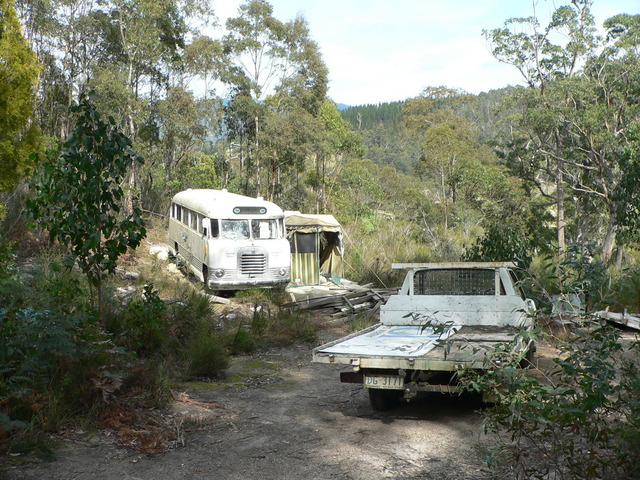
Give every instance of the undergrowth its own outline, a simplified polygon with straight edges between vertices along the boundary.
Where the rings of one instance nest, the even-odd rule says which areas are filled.
[[[550,367],[533,367],[534,372],[519,368],[520,359],[508,357],[506,349],[498,350],[487,357],[485,372],[461,372],[462,385],[471,390],[481,392],[497,400],[493,407],[483,411],[485,431],[492,434],[496,441],[487,454],[488,463],[503,478],[526,479],[533,478],[556,479],[627,479],[640,478],[640,449],[638,445],[640,426],[640,343],[636,340],[623,342],[619,330],[599,320],[584,319],[581,327],[572,329],[565,338],[551,337],[539,329],[533,334],[536,340],[552,344],[558,350]],[[523,339],[532,339],[532,332],[523,332]]]
[[[520,333],[521,341],[547,345],[555,351],[550,364],[532,364],[530,369],[522,369],[522,359],[509,353],[514,351],[506,344],[487,355],[483,371],[459,371],[462,386],[498,400],[493,407],[483,411],[485,430],[496,440],[486,454],[489,464],[499,478],[563,480],[584,479],[640,479],[640,341],[638,335],[623,335],[621,330],[592,314],[609,303],[612,280],[598,260],[569,248],[566,260],[558,265],[548,263],[540,269],[533,290],[538,292],[540,304],[538,328]],[[582,303],[569,312],[561,313],[558,300],[571,296],[582,299]],[[554,319],[563,320],[560,325]]]
[[[92,309],[89,288],[77,270],[64,268],[61,253],[54,248],[47,248],[23,265],[16,265],[11,246],[0,242],[0,343],[0,451],[15,453],[32,453],[44,458],[50,457],[47,435],[68,424],[90,424],[108,426],[129,407],[132,421],[146,421],[147,416],[134,413],[139,409],[164,407],[172,397],[171,385],[184,379],[209,379],[222,377],[229,362],[229,355],[305,341],[316,341],[316,330],[309,316],[285,309],[283,291],[254,290],[240,293],[231,303],[243,312],[230,321],[224,321],[200,285],[186,280],[179,274],[175,280],[166,274],[167,262],[152,259],[139,252],[124,259],[124,268],[105,285],[105,306],[101,323]],[[139,445],[152,444],[151,440],[140,439]],[[139,272],[131,276],[128,271]]]

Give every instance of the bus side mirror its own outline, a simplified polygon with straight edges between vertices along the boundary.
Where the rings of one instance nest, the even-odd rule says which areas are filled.
[[[202,220],[203,236],[206,237],[208,236],[208,232],[210,228],[210,219],[208,218],[203,218]]]

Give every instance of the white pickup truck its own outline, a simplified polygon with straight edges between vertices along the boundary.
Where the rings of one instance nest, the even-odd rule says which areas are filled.
[[[402,397],[408,401],[421,392],[451,393],[459,391],[456,372],[461,368],[486,369],[485,356],[499,345],[512,343],[513,353],[519,357],[531,361],[535,346],[530,342],[524,342],[516,335],[520,330],[532,328],[533,301],[526,299],[513,272],[514,264],[503,262],[416,264],[393,264],[391,268],[408,270],[399,293],[390,297],[380,310],[380,323],[371,327],[313,349],[312,362],[319,363],[351,365],[352,371],[342,372],[340,378],[343,383],[363,383],[368,392],[372,407],[377,410],[385,410],[395,407]]]

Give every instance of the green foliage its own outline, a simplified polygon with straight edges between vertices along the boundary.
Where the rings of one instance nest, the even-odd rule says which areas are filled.
[[[235,322],[224,327],[229,334],[228,339],[230,352],[235,354],[273,346],[285,346],[300,341],[312,343],[317,340],[317,330],[308,312],[293,310],[277,305],[285,300],[277,298],[280,294],[276,294],[260,292],[251,294],[250,291],[244,291],[244,302],[251,301],[253,310],[252,318],[240,318]]]
[[[518,358],[511,362],[499,351],[489,356],[485,365],[488,369],[481,373],[464,372],[461,376],[464,385],[499,399],[494,407],[485,411],[485,428],[498,435],[498,442],[489,461],[501,476],[512,478],[547,478],[551,476],[558,479],[637,478],[639,453],[632,439],[637,439],[638,417],[639,374],[640,344],[636,341],[622,342],[619,331],[604,323],[586,322],[583,328],[575,329],[566,340],[553,340],[559,352],[553,360],[553,367],[533,375],[517,367]],[[523,339],[527,341],[532,335],[525,332]],[[538,341],[548,337],[536,335]]]
[[[102,281],[106,274],[114,272],[118,258],[130,248],[138,247],[145,234],[140,208],[133,206],[129,212],[123,212],[121,208],[124,193],[121,186],[128,170],[143,161],[132,151],[130,140],[117,129],[113,117],[105,124],[93,107],[91,98],[87,97],[72,110],[79,115],[75,129],[56,156],[43,163],[40,170],[34,175],[31,185],[35,193],[34,199],[28,202],[30,212],[43,228],[48,230],[50,238],[69,248],[69,259],[66,265],[70,267],[76,262],[92,285],[97,288],[99,310],[101,307]]]
[[[105,327],[109,333],[113,334],[118,344],[141,356],[150,356],[163,351],[171,339],[169,332],[170,325],[167,308],[164,302],[159,298],[158,293],[151,284],[144,286],[142,298],[131,301],[123,312],[118,312],[105,322]]]
[[[7,279],[11,278],[15,274],[16,270],[16,265],[15,261],[13,257],[14,250],[12,244],[8,242],[0,235],[0,282]]]
[[[516,263],[518,267],[525,270],[529,268],[533,259],[533,246],[530,238],[523,229],[516,226],[502,223],[496,223],[488,226],[483,237],[480,238],[477,243],[466,250],[463,258],[467,261],[512,261]]]
[[[39,130],[35,122],[29,122],[33,109],[33,96],[38,79],[39,69],[35,54],[29,47],[21,32],[21,27],[11,1],[4,0],[0,2],[0,96],[1,100],[0,105],[0,191],[5,191],[13,187],[20,179],[29,174],[33,166],[30,156],[42,148]]]
[[[131,299],[122,308],[111,311],[105,320],[105,328],[111,334],[118,345],[142,358],[154,358],[164,355],[170,355],[189,348],[188,342],[197,339],[192,332],[201,328],[201,324],[211,323],[212,313],[208,298],[198,291],[180,291],[180,301],[166,302],[160,298],[158,290],[154,288],[154,284],[149,283],[144,285],[140,297]]]
[[[230,353],[234,355],[253,351],[256,347],[256,342],[253,336],[251,330],[246,329],[241,323],[238,328],[230,340]]]
[[[572,244],[567,249],[567,254],[565,260],[560,266],[559,273],[559,280],[563,291],[584,293],[594,295],[601,299],[602,295],[597,295],[599,291],[607,286],[609,277],[605,265],[595,255],[596,246],[593,244],[578,245]]]
[[[369,160],[353,160],[343,167],[339,176],[334,180],[332,200],[332,206],[335,210],[340,212],[341,219],[351,221],[372,216],[381,205],[383,198],[383,193],[376,175],[376,167]]]
[[[610,292],[605,299],[607,303],[613,311],[625,311],[636,312],[640,311],[640,265],[634,263],[612,273]]]
[[[7,431],[56,428],[73,414],[95,401],[100,401],[108,391],[99,389],[97,381],[106,376],[118,379],[117,369],[118,355],[109,339],[94,326],[95,318],[89,313],[80,311],[71,313],[58,309],[24,309],[10,310],[2,308],[0,312],[0,426]]]
[[[622,168],[625,174],[620,181],[614,194],[616,200],[617,206],[616,214],[618,222],[624,230],[624,235],[632,237],[640,232],[640,180],[640,138],[640,122],[635,121],[630,123],[628,131],[629,143],[626,147],[621,158]]]
[[[182,185],[176,192],[188,188],[194,188],[217,189],[221,188],[221,180],[218,175],[217,171],[216,158],[212,155],[200,154],[194,155],[194,158],[189,162],[185,162],[182,166],[179,177]]]
[[[228,366],[228,356],[223,335],[209,322],[203,321],[198,324],[189,335],[186,342],[184,352],[186,364],[186,375],[191,378],[195,377],[200,378],[212,378],[220,376]]]

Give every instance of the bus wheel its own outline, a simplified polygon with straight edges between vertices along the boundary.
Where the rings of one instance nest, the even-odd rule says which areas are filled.
[[[207,265],[203,266],[203,278],[205,289],[207,289],[209,288],[208,283],[209,275]]]

